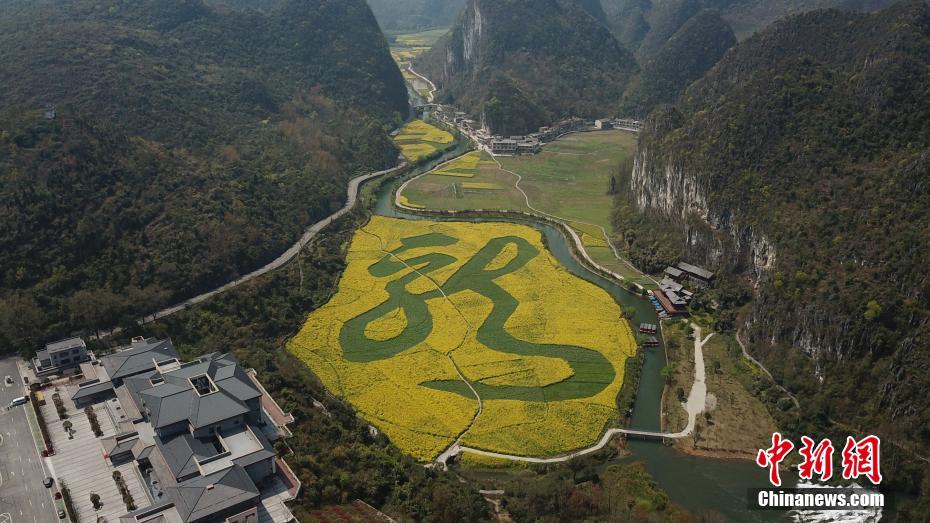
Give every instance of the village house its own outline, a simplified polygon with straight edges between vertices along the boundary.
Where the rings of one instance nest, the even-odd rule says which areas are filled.
[[[92,357],[92,353],[88,351],[85,341],[81,338],[75,337],[57,341],[47,344],[44,350],[38,351],[32,361],[32,365],[36,375],[40,377],[63,373],[76,368],[82,363],[89,361]]]

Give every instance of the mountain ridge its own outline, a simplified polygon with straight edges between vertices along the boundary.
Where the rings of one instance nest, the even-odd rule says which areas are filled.
[[[924,265],[930,257],[930,152],[930,107],[925,103],[930,89],[930,6],[915,1],[899,3],[873,15],[818,10],[781,21],[736,46],[703,78],[689,87],[677,107],[661,108],[649,116],[631,178],[615,212],[616,227],[635,262],[652,271],[682,257],[720,270],[725,278],[716,292],[718,328],[743,330],[755,354],[800,399],[811,420],[838,419],[852,427],[868,427],[888,438],[924,448],[930,446],[930,412],[923,398],[930,385],[925,370],[930,368],[930,283]],[[913,462],[903,461],[890,473],[889,488],[912,489]],[[656,252],[659,243],[675,246],[670,250]],[[660,225],[652,228],[643,226],[643,219]]]
[[[290,0],[267,12],[216,7],[200,1],[164,0],[129,3],[80,0],[52,9],[56,2],[12,2],[0,6],[0,81],[11,87],[0,101],[0,268],[0,349],[34,347],[43,338],[107,326],[115,318],[130,318],[241,275],[277,256],[311,223],[342,205],[348,178],[357,173],[389,167],[398,156],[385,131],[399,123],[408,110],[406,88],[373,16],[364,1]],[[37,310],[47,311],[41,322],[20,322]],[[43,114],[46,104],[54,106],[49,119]],[[355,36],[340,28],[355,27]]]
[[[605,26],[574,0],[506,1],[471,0],[451,31],[417,61],[418,69],[432,79],[440,89],[440,101],[451,102],[482,118],[485,124],[500,133],[511,134],[530,132],[557,119],[569,116],[595,117],[611,114],[626,85],[637,70],[635,60],[612,36]]]

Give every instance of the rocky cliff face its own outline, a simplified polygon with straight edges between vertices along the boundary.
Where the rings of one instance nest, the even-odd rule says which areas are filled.
[[[445,52],[445,60],[442,65],[442,74],[439,78],[440,85],[446,85],[452,82],[456,75],[477,70],[481,62],[481,44],[484,26],[481,4],[476,2],[470,5],[461,18],[460,32],[455,32]]]
[[[711,190],[704,178],[688,171],[684,162],[673,154],[664,157],[657,148],[645,142],[636,156],[630,184],[631,197],[640,212],[658,215],[680,227],[686,242],[686,251],[690,259],[712,266],[729,270],[747,273],[756,287],[775,265],[776,249],[772,241],[767,238],[761,227],[753,225],[729,208],[711,208],[708,204],[708,194]]]
[[[629,185],[629,204],[656,225],[673,231],[682,256],[720,271],[725,278],[749,281],[755,297],[739,318],[754,351],[789,388],[799,392],[835,417],[860,426],[878,427],[924,445],[930,443],[930,407],[922,397],[930,388],[930,250],[930,111],[925,94],[930,91],[930,8],[923,2],[904,2],[872,16],[826,11],[802,15],[779,23],[733,48],[705,77],[687,89],[677,109],[658,109],[648,119]],[[624,232],[647,251],[659,243],[642,242],[640,230]]]

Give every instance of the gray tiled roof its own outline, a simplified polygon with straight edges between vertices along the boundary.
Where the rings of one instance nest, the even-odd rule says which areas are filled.
[[[212,354],[163,374],[153,373],[143,377],[147,380],[157,376],[165,381],[161,384],[143,389],[139,387],[137,394],[150,412],[149,418],[154,428],[159,429],[185,420],[195,429],[204,427],[250,412],[246,402],[260,397],[260,393],[247,375],[232,356]],[[216,386],[216,392],[204,395],[199,395],[191,383],[191,379],[204,375],[209,376]],[[134,386],[141,381],[135,378]]]
[[[101,358],[102,363],[112,380],[120,379],[130,376],[154,370],[155,366],[153,361],[162,362],[180,358],[170,339],[161,340],[150,338],[140,342],[134,343],[127,348],[115,353]]]
[[[80,386],[71,397],[72,400],[78,400],[96,395],[102,393],[113,390],[113,383],[109,381],[102,382],[96,381],[98,382],[86,382]]]
[[[165,441],[159,440],[156,435],[156,442],[164,458],[175,478],[182,478],[199,472],[199,470],[191,444],[192,437],[188,434],[184,434]]]
[[[260,496],[258,490],[244,469],[239,466],[235,465],[227,469],[207,476],[202,476],[182,483],[176,486],[167,487],[166,492],[172,500],[184,521],[196,520],[213,515],[242,503],[258,500]]]
[[[677,264],[678,268],[684,271],[708,280],[714,277],[713,273],[703,268],[690,264],[683,262]]]

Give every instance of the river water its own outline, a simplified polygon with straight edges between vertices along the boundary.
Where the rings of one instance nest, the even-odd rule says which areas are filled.
[[[632,455],[624,458],[620,462],[641,462],[673,502],[698,515],[708,512],[715,512],[725,517],[727,521],[752,522],[782,521],[786,519],[785,513],[752,511],[748,509],[747,489],[767,487],[767,472],[748,460],[728,460],[687,456],[659,442],[631,440],[627,443]],[[541,231],[551,252],[570,272],[607,290],[626,311],[636,310],[631,322],[635,326],[642,322],[660,324],[655,311],[647,299],[634,294],[612,281],[590,271],[575,258],[570,247],[570,240],[555,227],[544,223],[528,223]],[[660,373],[665,364],[664,349],[660,348],[647,349],[633,414],[629,428],[652,431],[660,431],[660,404],[664,381]],[[420,221],[426,218],[399,210],[394,206],[393,191],[404,180],[433,168],[436,164],[463,153],[465,149],[462,145],[401,178],[387,180],[373,192],[375,199],[374,210],[379,215]]]

